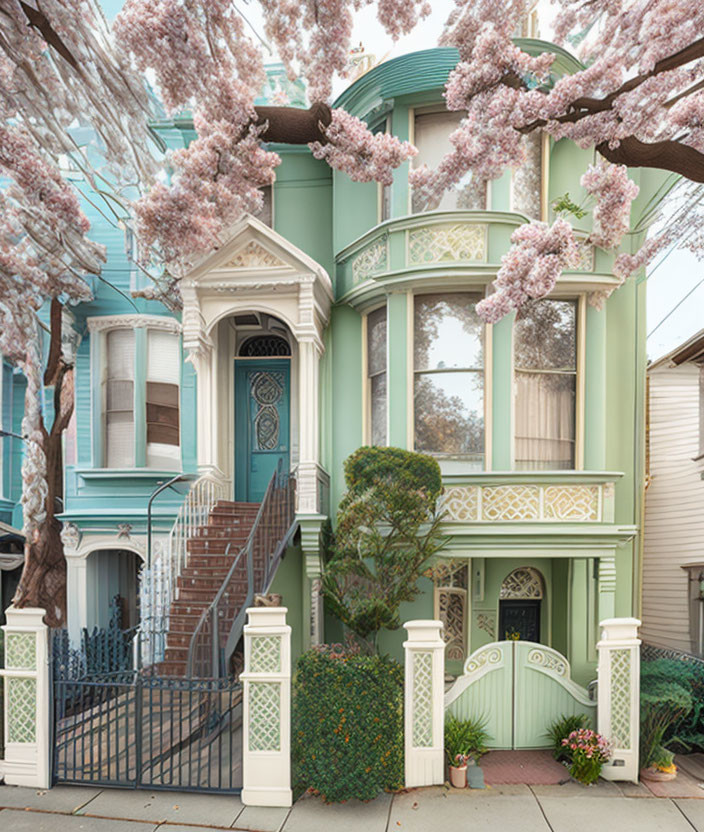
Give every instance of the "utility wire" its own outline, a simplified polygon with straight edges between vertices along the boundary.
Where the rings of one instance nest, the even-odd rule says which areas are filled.
[[[704,283],[704,276],[690,291],[686,293],[684,297],[669,311],[647,335],[649,339],[659,328],[694,292],[698,287]]]

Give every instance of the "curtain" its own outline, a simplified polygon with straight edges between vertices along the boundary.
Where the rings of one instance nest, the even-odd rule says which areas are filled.
[[[516,376],[515,434],[516,438],[515,456],[517,469],[528,470],[570,469],[574,467],[575,429],[575,374],[523,372],[517,371]]]
[[[105,466],[109,468],[130,468],[135,466],[134,395],[134,364],[135,354],[133,329],[116,329],[107,333],[106,340],[105,406]]]

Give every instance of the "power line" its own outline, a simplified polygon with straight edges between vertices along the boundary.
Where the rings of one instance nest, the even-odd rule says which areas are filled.
[[[697,288],[704,283],[704,278],[702,278],[690,291],[686,293],[684,297],[669,311],[647,335],[649,339],[659,328],[682,304],[689,297],[690,297]]]

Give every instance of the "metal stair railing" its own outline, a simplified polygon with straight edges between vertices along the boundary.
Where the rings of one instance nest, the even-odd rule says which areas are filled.
[[[240,549],[212,603],[202,614],[190,641],[187,664],[187,676],[198,678],[215,678],[228,675],[229,663],[242,634],[247,609],[253,602],[254,596],[268,591],[281,558],[297,527],[295,516],[295,479],[291,474],[282,472],[280,464],[272,476],[245,545]],[[242,579],[240,566],[246,563],[247,593],[242,601],[235,584]],[[230,548],[228,544],[226,556]]]
[[[142,664],[149,667],[164,658],[171,604],[177,597],[178,579],[188,560],[188,540],[195,535],[197,529],[208,524],[210,514],[217,502],[228,499],[228,482],[205,473],[193,483],[179,509],[165,545],[152,561],[150,566],[144,568],[140,577],[140,630],[142,650]]]

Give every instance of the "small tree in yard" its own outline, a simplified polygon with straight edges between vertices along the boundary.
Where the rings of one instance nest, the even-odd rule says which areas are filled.
[[[436,502],[442,487],[438,463],[428,456],[395,448],[379,448],[361,447],[345,461],[345,476],[348,489],[340,504],[331,556],[323,577],[323,592],[330,609],[371,651],[375,648],[377,635],[380,629],[397,629],[401,624],[399,613],[400,603],[414,600],[418,593],[417,582],[424,565],[445,544],[439,529],[442,516],[436,512]]]

